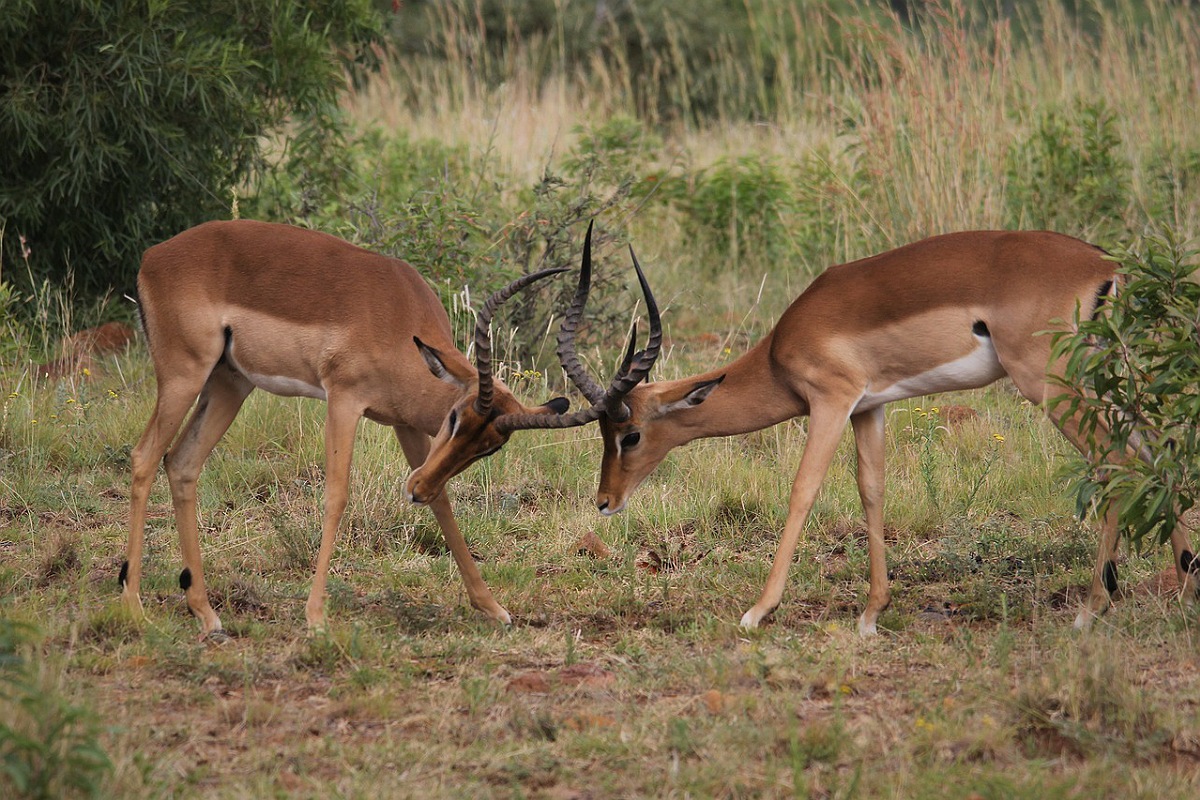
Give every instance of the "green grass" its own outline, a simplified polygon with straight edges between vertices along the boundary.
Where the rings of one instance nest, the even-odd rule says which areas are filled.
[[[590,509],[599,451],[591,429],[516,436],[503,452],[455,481],[456,510],[490,585],[517,620],[506,631],[469,609],[458,576],[425,510],[404,505],[397,489],[407,470],[389,432],[365,422],[359,439],[351,504],[334,559],[328,635],[307,638],[303,616],[320,501],[320,405],[256,397],[217,450],[201,482],[203,549],[213,600],[234,638],[224,645],[200,644],[177,587],[177,546],[163,477],[152,496],[144,594],[148,620],[136,625],[119,606],[116,576],[123,552],[128,474],[124,463],[103,456],[112,436],[135,436],[152,398],[143,351],[123,358],[124,383],[110,373],[86,386],[106,411],[76,436],[69,421],[42,422],[64,399],[52,386],[8,398],[5,432],[24,446],[7,457],[44,463],[36,477],[8,467],[0,509],[4,616],[35,623],[45,637],[36,653],[62,675],[56,690],[103,721],[97,736],[114,765],[99,784],[103,795],[236,797],[252,795],[423,796],[980,796],[984,797],[1185,796],[1195,789],[1200,746],[1195,614],[1155,581],[1167,560],[1160,548],[1122,562],[1123,600],[1085,637],[1072,632],[1071,619],[1090,574],[1095,536],[1071,517],[1070,501],[1053,481],[1055,447],[1048,424],[1004,387],[938,399],[979,410],[979,420],[929,433],[914,424],[930,401],[901,404],[889,418],[889,533],[895,597],[875,640],[858,638],[853,621],[865,598],[866,557],[848,437],[797,556],[783,605],[761,631],[742,631],[735,622],[761,589],[783,517],[786,493],[804,440],[804,423],[683,447],[647,482],[624,515],[605,520]],[[577,552],[575,543],[592,530],[612,549],[608,559]]]

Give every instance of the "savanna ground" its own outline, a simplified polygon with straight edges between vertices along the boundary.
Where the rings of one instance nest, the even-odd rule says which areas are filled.
[[[848,436],[810,520],[781,606],[760,631],[735,624],[763,586],[806,434],[803,420],[741,437],[695,443],[671,455],[617,518],[600,518],[592,504],[601,448],[594,429],[525,434],[451,483],[457,517],[513,627],[499,629],[471,609],[430,514],[402,500],[407,467],[389,431],[364,421],[359,432],[351,499],[331,569],[329,633],[307,637],[303,621],[323,488],[320,403],[254,395],[209,462],[200,486],[202,544],[211,596],[231,639],[200,643],[178,588],[179,556],[165,477],[156,483],[147,538],[144,623],[129,618],[117,600],[128,504],[128,455],[153,405],[153,371],[143,343],[52,382],[27,365],[50,351],[8,349],[0,414],[0,605],[7,620],[31,624],[39,701],[3,700],[6,719],[69,763],[73,745],[95,738],[113,765],[94,779],[102,796],[543,797],[1191,797],[1200,785],[1200,661],[1196,608],[1178,598],[1167,548],[1148,545],[1121,561],[1121,600],[1084,635],[1071,625],[1094,562],[1095,529],[1079,521],[1062,473],[1073,457],[1053,427],[1006,384],[889,406],[887,522],[894,598],[877,638],[860,639],[853,624],[865,598],[866,550]],[[398,163],[411,142],[451,140],[467,165],[513,187],[531,186],[563,154],[617,156],[635,176],[680,180],[698,198],[742,163],[761,196],[719,225],[684,193],[616,208],[664,306],[670,341],[655,376],[678,377],[730,360],[761,334],[821,267],[946,229],[1049,226],[1088,238],[1118,240],[1157,219],[1194,238],[1200,206],[1197,29],[1185,8],[1154,16],[1137,35],[1116,15],[1087,35],[1054,17],[1031,43],[970,31],[952,4],[921,34],[805,12],[847,37],[844,69],[797,74],[768,120],[652,125],[622,105],[621,83],[531,85],[518,62],[508,85],[472,86],[462,64],[398,70],[347,99],[347,110]],[[512,356],[507,379],[529,400],[556,392],[558,376],[527,370]],[[598,372],[615,360],[627,315],[589,354]],[[529,193],[501,187],[518,229]],[[599,253],[614,273],[627,269],[620,247]],[[632,295],[614,294],[618,316],[633,308]],[[347,224],[318,218],[323,227],[354,238]]]

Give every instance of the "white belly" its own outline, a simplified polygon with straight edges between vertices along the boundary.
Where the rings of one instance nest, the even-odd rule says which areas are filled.
[[[993,382],[1006,374],[997,357],[990,337],[976,336],[979,346],[968,355],[913,376],[899,380],[885,387],[869,387],[854,409],[855,413],[878,407],[892,401],[949,391],[982,387]]]
[[[326,393],[322,387],[312,385],[304,381],[284,376],[265,375],[242,371],[244,375],[256,387],[273,394],[291,397],[295,396],[319,399],[323,401],[327,399]]]

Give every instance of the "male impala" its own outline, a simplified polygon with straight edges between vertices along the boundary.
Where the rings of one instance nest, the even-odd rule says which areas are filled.
[[[164,455],[185,566],[179,578],[189,609],[200,620],[203,636],[221,632],[221,622],[207,599],[198,540],[196,483],[203,464],[255,386],[277,395],[311,397],[327,401],[325,510],[315,576],[305,608],[309,629],[324,627],[325,586],[336,532],[347,502],[351,457],[358,421],[362,416],[392,427],[411,467],[420,466],[444,417],[464,393],[460,386],[432,377],[427,361],[432,358],[461,384],[474,383],[476,371],[454,347],[450,322],[439,300],[413,268],[402,261],[363,250],[331,235],[288,226],[251,221],[224,221],[199,225],[147,250],[138,277],[139,307],[156,370],[157,402],[146,429],[132,453],[130,536],[120,579],[126,604],[141,614],[139,590],[147,500],[159,461]],[[482,579],[453,516],[449,500],[443,492],[429,502],[464,581],[470,602],[491,618],[508,624],[511,615],[496,601]],[[490,406],[497,419],[517,419],[565,412],[568,403],[561,397],[537,408],[525,408],[501,383],[489,381]],[[476,341],[486,340],[490,316],[500,303],[531,282],[563,270],[548,270],[522,277],[491,297],[478,317]],[[195,409],[181,435],[175,436],[193,404]]]
[[[853,427],[857,452],[857,481],[867,523],[870,584],[867,605],[858,622],[860,634],[872,634],[890,599],[883,538],[884,406],[891,401],[939,392],[980,387],[1008,375],[1024,397],[1044,407],[1065,436],[1083,452],[1089,447],[1076,422],[1054,399],[1070,393],[1054,381],[1049,330],[1062,329],[1075,314],[1092,315],[1114,290],[1114,268],[1100,249],[1073,238],[1046,232],[964,232],[933,237],[892,251],[826,270],[792,303],[769,334],[743,356],[723,368],[687,378],[637,386],[624,399],[627,412],[600,418],[604,450],[597,505],[606,516],[622,510],[631,494],[672,448],[699,438],[749,433],[804,414],[810,417],[807,441],[792,489],[786,524],[762,595],[740,620],[743,627],[754,627],[779,605],[797,542],[847,422]],[[1117,514],[1113,510],[1102,520],[1100,544],[1089,596],[1075,623],[1081,628],[1108,608],[1116,588]],[[1197,566],[1184,531],[1174,530],[1170,536],[1181,586],[1197,587]]]

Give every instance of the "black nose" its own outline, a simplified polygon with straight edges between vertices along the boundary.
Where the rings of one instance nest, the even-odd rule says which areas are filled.
[[[609,503],[610,502],[606,499],[597,504],[598,510],[602,512],[608,508]]]

